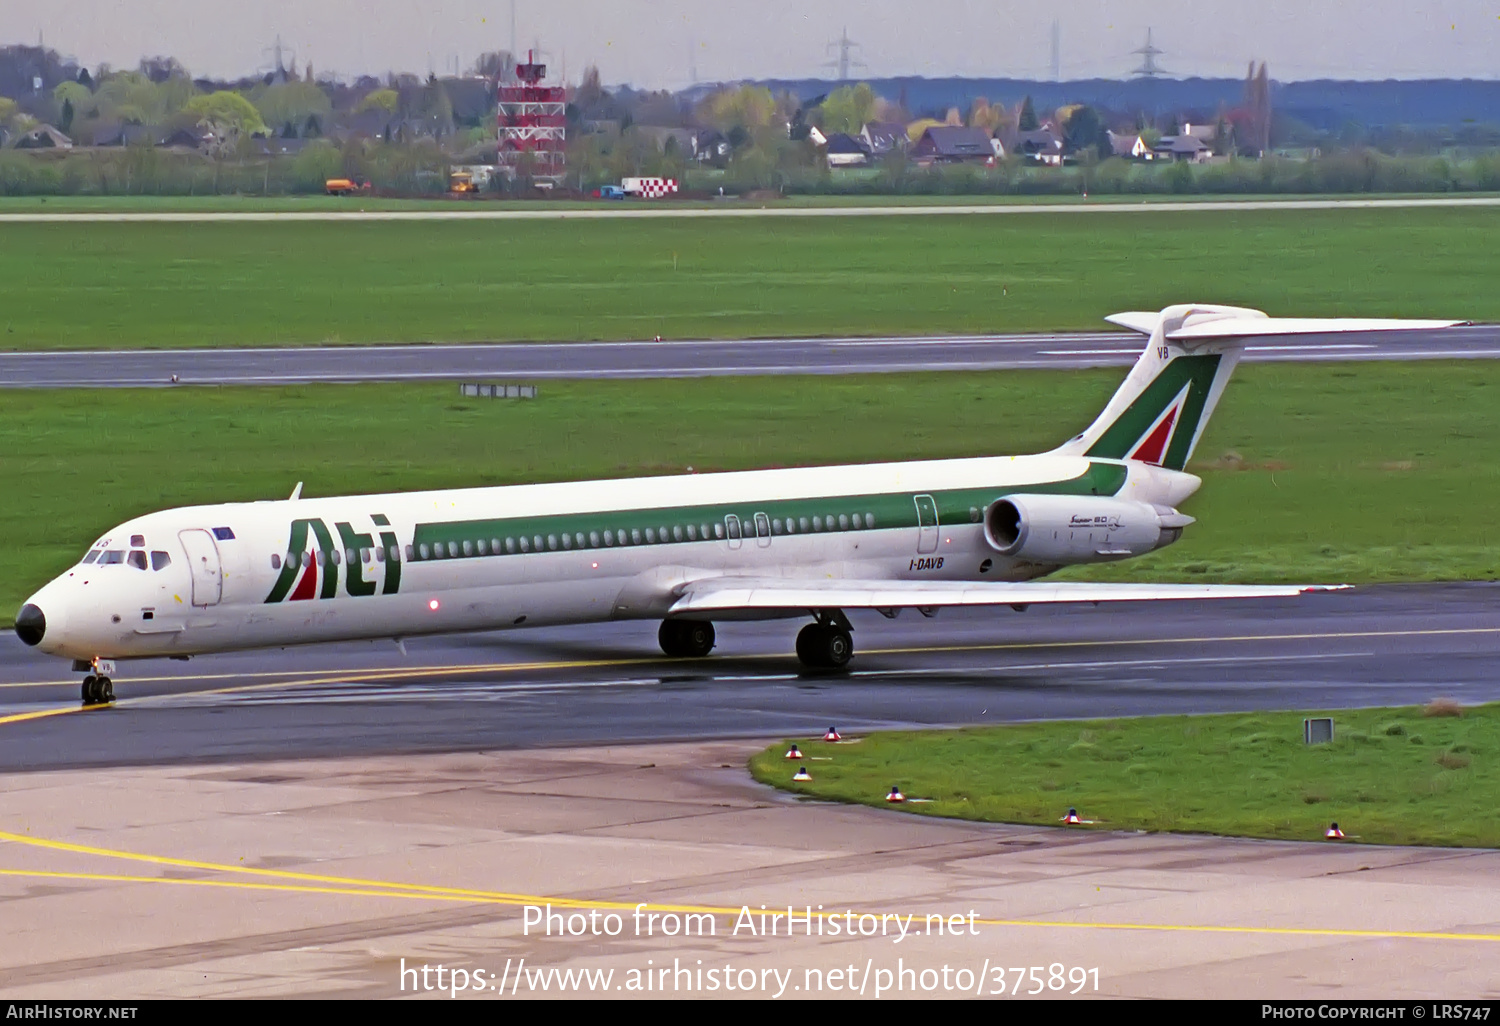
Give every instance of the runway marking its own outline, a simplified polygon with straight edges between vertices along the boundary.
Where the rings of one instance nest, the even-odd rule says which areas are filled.
[[[0,725],[29,721],[81,712],[94,711],[107,708],[112,704],[86,706],[80,704],[0,716]]]
[[[297,882],[293,883],[268,883],[239,880],[209,880],[60,871],[0,869],[0,876],[87,881],[221,887],[252,890],[449,901],[510,906],[548,904],[564,909],[592,909],[633,912],[639,903],[488,891],[244,867],[103,848],[0,832],[0,840],[35,847],[158,865]],[[1500,934],[1356,929],[1329,927],[1271,927],[1193,924],[994,919],[975,918],[975,924],[1000,927],[1316,937],[1346,939],[1405,939],[1500,943]],[[647,903],[651,911],[704,914],[732,919],[741,915],[740,907],[688,904],[661,904]],[[845,913],[824,911],[811,914],[823,920],[840,918]]]

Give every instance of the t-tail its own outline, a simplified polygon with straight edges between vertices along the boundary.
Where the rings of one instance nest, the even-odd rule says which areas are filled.
[[[1273,318],[1258,310],[1219,305],[1189,304],[1168,307],[1159,313],[1127,312],[1105,318],[1111,322],[1150,336],[1146,348],[1109,403],[1089,428],[1054,451],[1059,454],[1133,460],[1181,471],[1186,467],[1248,341],[1263,336],[1439,329],[1469,322],[1429,320],[1342,318]]]

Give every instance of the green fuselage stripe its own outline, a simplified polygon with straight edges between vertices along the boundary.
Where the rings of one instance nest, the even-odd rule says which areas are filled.
[[[1091,463],[1088,471],[1071,480],[1033,484],[980,487],[944,491],[849,495],[583,513],[416,524],[413,537],[413,560],[511,555],[539,551],[550,551],[580,547],[601,547],[594,537],[625,535],[629,544],[675,544],[692,541],[722,541],[726,517],[738,517],[742,537],[748,544],[756,535],[756,517],[763,516],[775,535],[863,529],[899,529],[920,527],[915,494],[930,494],[936,502],[940,524],[977,523],[988,504],[1009,494],[1115,495],[1125,483],[1127,469],[1115,464]]]

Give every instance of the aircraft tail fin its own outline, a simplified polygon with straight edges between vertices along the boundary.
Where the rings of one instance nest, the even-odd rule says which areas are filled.
[[[1060,454],[1137,460],[1175,470],[1185,468],[1249,340],[1267,336],[1444,328],[1467,322],[1426,320],[1329,318],[1272,318],[1257,310],[1227,306],[1191,304],[1168,307],[1159,313],[1129,312],[1108,316],[1108,321],[1148,335],[1148,343],[1131,372],[1091,426],[1053,452]]]

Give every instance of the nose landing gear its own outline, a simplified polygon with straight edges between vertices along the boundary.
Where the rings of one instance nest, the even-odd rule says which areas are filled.
[[[96,660],[91,663],[78,663],[76,668],[93,670],[82,681],[81,694],[82,704],[87,707],[112,703],[116,700],[110,675],[114,670],[113,662],[108,660]]]

